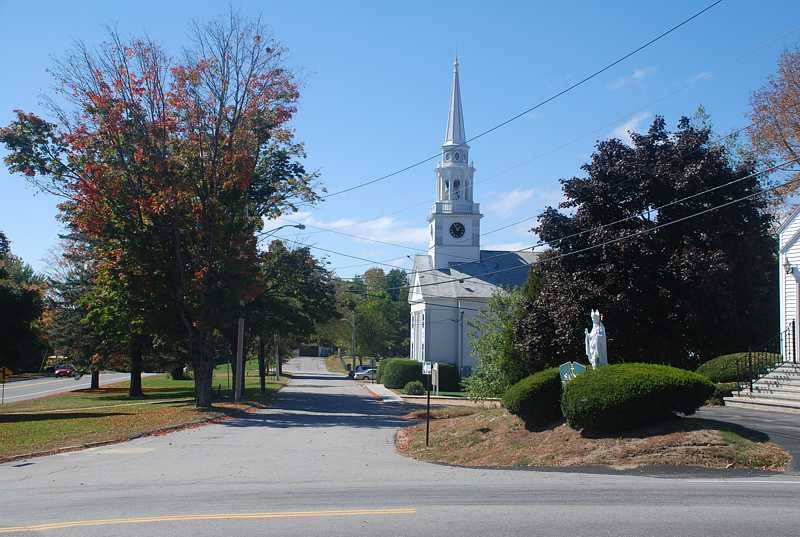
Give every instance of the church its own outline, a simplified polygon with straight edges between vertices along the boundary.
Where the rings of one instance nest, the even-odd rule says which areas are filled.
[[[523,285],[527,279],[528,267],[537,257],[536,253],[482,250],[480,244],[480,208],[473,196],[475,168],[469,158],[469,147],[466,142],[459,78],[459,65],[457,59],[454,63],[447,125],[441,158],[436,167],[436,197],[428,217],[429,237],[428,254],[416,255],[410,276],[409,302],[411,307],[410,334],[410,356],[418,361],[442,362],[455,364],[463,377],[469,375],[474,365],[470,342],[470,321],[486,308],[492,295],[502,290]]]

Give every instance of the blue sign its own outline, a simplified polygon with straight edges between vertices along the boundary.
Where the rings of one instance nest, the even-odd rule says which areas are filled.
[[[577,375],[582,374],[586,372],[586,366],[583,365],[577,362],[567,362],[559,366],[561,380],[563,384],[564,383],[575,378]]]

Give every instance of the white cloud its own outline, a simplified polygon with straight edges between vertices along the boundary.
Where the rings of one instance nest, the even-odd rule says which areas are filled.
[[[304,236],[323,233],[327,230],[337,231],[364,238],[353,238],[356,242],[368,243],[375,241],[380,241],[412,246],[426,246],[428,239],[428,226],[411,226],[392,217],[383,217],[367,220],[361,220],[350,218],[341,218],[328,221],[316,218],[309,212],[298,212],[278,219],[265,222],[265,231],[285,224],[292,225],[299,223],[303,224],[307,227],[303,232]],[[285,233],[278,232],[277,234],[285,236],[295,231],[288,228]]]
[[[633,142],[629,133],[638,131],[643,122],[653,116],[653,114],[649,112],[642,112],[635,115],[614,129],[611,134],[614,137],[619,139],[625,143],[630,145]]]
[[[645,67],[641,68],[637,68],[630,74],[619,78],[612,81],[607,84],[607,89],[614,90],[620,89],[636,81],[642,80],[656,72],[655,67]]]
[[[706,80],[713,78],[713,74],[710,72],[704,71],[697,74],[690,79],[691,82],[694,82]]]
[[[534,198],[536,193],[534,189],[520,189],[518,188],[511,191],[497,194],[493,200],[487,204],[487,208],[496,215],[502,217],[510,215],[523,204]]]

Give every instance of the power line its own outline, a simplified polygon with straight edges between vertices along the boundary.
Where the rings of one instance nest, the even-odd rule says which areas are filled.
[[[306,226],[321,230],[320,232],[326,232],[326,231],[367,241],[402,248],[413,251],[424,253],[426,250],[419,249],[408,246],[379,240],[322,227],[309,224],[304,224]],[[711,145],[717,145],[727,139],[731,138],[752,127],[753,123],[735,129],[723,136],[719,136]],[[514,226],[524,222],[536,219],[538,216],[529,216],[506,225],[491,230],[480,235],[483,237]],[[521,250],[511,251],[487,257],[484,261],[515,254],[545,244],[541,242]],[[619,187],[632,182],[637,178],[627,178],[614,183],[613,186]],[[461,262],[452,264],[450,268],[457,268],[462,265],[474,262],[473,260]],[[690,156],[702,150],[705,147],[698,147],[683,156]],[[421,272],[429,272],[437,269],[429,269]],[[606,225],[613,225],[622,221],[610,223]],[[454,256],[464,259],[468,259],[461,256]],[[651,209],[656,211],[662,207]],[[748,178],[745,177],[738,180],[739,181]]]
[[[547,245],[552,246],[562,241],[573,238],[641,217],[640,212],[620,219],[547,241],[541,240],[534,244],[521,249],[505,252],[473,262],[485,262],[499,257],[516,254]],[[676,204],[681,203],[745,180],[770,172],[788,164],[800,161],[800,156],[727,182],[680,198],[650,209],[653,213]],[[405,268],[316,246],[285,238],[275,237],[302,246],[319,249],[326,252],[356,259],[369,263],[382,265],[401,270],[407,275],[412,274],[422,274],[441,271],[434,268],[409,273]],[[389,290],[436,285],[456,281],[460,282],[482,276],[519,269],[525,266],[533,266],[538,260],[529,263],[524,261],[522,265],[476,275],[462,277],[415,286],[403,286],[390,288]],[[785,183],[759,191],[757,194],[766,193],[791,183]],[[457,268],[464,263],[458,263],[448,268]],[[748,198],[739,198],[740,201]]]
[[[479,139],[511,123],[537,109],[570,92],[652,45],[708,11],[723,1],[717,0],[704,8],[629,52],[578,81],[530,107],[468,139],[466,143]],[[438,151],[437,153],[417,161],[402,168],[386,174],[328,194],[319,198],[323,200],[380,182],[410,170],[441,156],[443,151]]]
[[[482,234],[481,237],[494,233],[537,218],[537,216],[530,216],[491,230]],[[751,123],[743,127],[737,128],[724,136],[718,137],[716,141],[710,143],[713,145],[717,145],[722,141],[726,139],[731,138],[752,127],[755,124]],[[632,182],[637,179],[632,177],[614,183],[613,186],[618,187]],[[688,156],[700,151],[704,147],[700,146],[683,156]]]
[[[715,211],[745,200],[764,194],[794,183],[800,182],[800,178],[796,178],[762,190],[683,217],[663,223],[647,229],[638,231],[577,250],[561,254],[545,259],[538,259],[532,262],[513,267],[506,268],[475,275],[471,275],[423,284],[405,286],[386,289],[391,290],[405,288],[417,288],[424,287],[457,281],[459,282],[516,270],[526,266],[529,267],[539,263],[549,262],[618,242],[641,235]],[[585,233],[596,229],[600,229],[605,226],[599,226],[580,233]],[[554,243],[565,239],[559,238],[553,241]],[[795,161],[800,159],[791,159]]]

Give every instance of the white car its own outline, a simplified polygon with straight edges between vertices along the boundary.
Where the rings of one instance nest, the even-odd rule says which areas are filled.
[[[372,368],[356,371],[354,375],[354,380],[375,380],[376,369]]]

